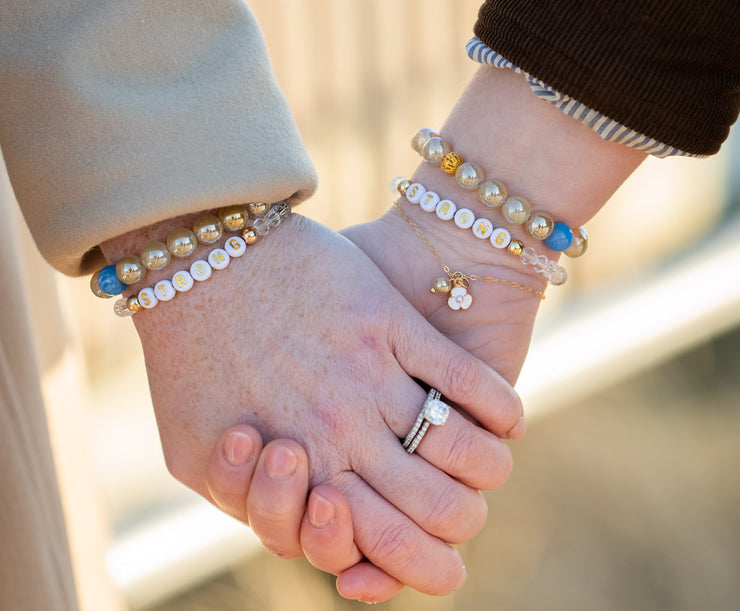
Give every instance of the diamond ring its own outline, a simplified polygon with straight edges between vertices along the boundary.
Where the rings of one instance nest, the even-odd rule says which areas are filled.
[[[450,406],[440,399],[441,394],[438,390],[431,388],[420,412],[410,431],[403,441],[403,446],[409,454],[414,453],[416,449],[421,442],[430,425],[441,426],[447,421],[450,410]]]

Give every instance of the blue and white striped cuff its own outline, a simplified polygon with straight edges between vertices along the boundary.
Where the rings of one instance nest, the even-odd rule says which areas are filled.
[[[559,92],[540,80],[530,75],[490,48],[477,37],[473,37],[466,45],[467,54],[474,61],[500,68],[510,69],[526,78],[530,88],[539,98],[549,102],[564,113],[584,124],[594,131],[605,141],[615,142],[660,158],[672,156],[699,157],[699,155],[686,152],[658,141],[629,128],[590,108],[567,95]]]

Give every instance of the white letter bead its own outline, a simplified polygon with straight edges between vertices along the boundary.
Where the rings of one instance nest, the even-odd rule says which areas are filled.
[[[472,227],[473,234],[480,239],[488,239],[493,232],[494,227],[492,222],[488,219],[482,217],[477,219],[474,223]]]
[[[154,289],[147,287],[139,292],[137,297],[139,303],[143,308],[148,309],[152,309],[158,304],[159,300],[156,295]]]
[[[224,248],[231,257],[239,257],[243,255],[246,251],[247,244],[242,238],[237,236],[234,236],[227,239]]]
[[[438,203],[439,203],[440,199],[439,195],[432,191],[426,191],[420,199],[419,203],[422,210],[426,212],[434,212]]]
[[[437,204],[435,212],[437,216],[442,220],[446,221],[451,220],[454,216],[457,209],[456,205],[452,201],[448,200],[442,200]]]
[[[181,292],[187,292],[193,287],[194,283],[193,277],[191,276],[189,272],[182,270],[173,275],[172,280],[172,284],[175,290]]]
[[[161,280],[155,284],[154,289],[157,298],[161,301],[170,301],[176,295],[176,291],[172,284],[169,280]]]
[[[454,214],[454,221],[457,227],[463,229],[467,229],[471,227],[475,221],[475,216],[473,212],[469,209],[465,208],[461,208]]]
[[[406,196],[407,200],[411,203],[418,203],[426,191],[424,187],[419,183],[413,183],[407,188],[406,192]]]
[[[230,255],[224,250],[220,248],[216,248],[209,253],[208,257],[208,261],[212,268],[218,270],[222,270],[229,266],[230,260]]]
[[[190,270],[190,274],[194,280],[199,281],[204,281],[210,278],[212,274],[212,269],[208,262],[204,260],[197,260],[191,265]]]
[[[511,236],[508,230],[504,228],[496,228],[493,232],[490,238],[490,243],[496,248],[501,249],[506,248],[510,244],[511,240]]]

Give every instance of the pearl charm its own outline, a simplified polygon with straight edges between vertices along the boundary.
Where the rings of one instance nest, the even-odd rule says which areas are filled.
[[[140,259],[134,255],[128,255],[120,259],[115,265],[116,275],[120,281],[127,285],[132,285],[137,283],[145,276],[145,269]]]
[[[438,137],[431,137],[424,145],[421,152],[422,158],[428,163],[435,164],[439,164],[444,156],[451,151],[450,145]]]
[[[205,215],[198,218],[195,222],[193,229],[197,239],[200,243],[208,245],[215,243],[223,236],[223,225],[219,219],[213,215]]]
[[[248,214],[244,205],[235,205],[222,208],[218,211],[218,217],[226,230],[233,232],[241,230],[245,227],[248,220]]]
[[[461,155],[455,152],[451,152],[444,155],[440,163],[440,166],[443,171],[448,174],[453,175],[455,174],[458,168],[464,161]]]
[[[443,276],[435,279],[430,290],[433,294],[445,295],[449,293],[452,288],[452,284],[449,278]]]
[[[141,252],[140,257],[142,264],[147,270],[154,271],[162,269],[170,263],[171,259],[171,254],[167,247],[167,245],[159,241],[150,241]]]
[[[167,247],[170,253],[174,256],[183,258],[191,255],[197,247],[197,238],[191,229],[183,228],[172,230],[167,237]]]
[[[534,211],[526,223],[526,229],[531,236],[539,240],[544,240],[550,236],[554,227],[554,222],[552,216],[543,211]]]
[[[483,204],[489,207],[500,207],[505,202],[507,195],[507,189],[503,184],[497,181],[489,179],[481,183],[479,190],[479,196]]]
[[[508,198],[501,208],[502,214],[507,221],[513,224],[523,224],[529,219],[531,212],[531,206],[527,199],[521,197],[513,196]]]
[[[455,177],[458,184],[463,188],[467,190],[475,190],[479,188],[481,184],[485,179],[485,175],[482,169],[477,164],[470,162],[463,162],[457,169],[455,173]]]

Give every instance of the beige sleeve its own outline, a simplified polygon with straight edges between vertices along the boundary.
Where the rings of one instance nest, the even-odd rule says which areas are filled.
[[[315,190],[316,176],[285,100],[273,78],[262,35],[252,14],[241,0],[54,0],[0,0],[0,144],[18,201],[40,251],[53,266],[69,275],[90,272],[100,263],[99,242],[170,217],[229,204],[254,201],[303,200]]]

